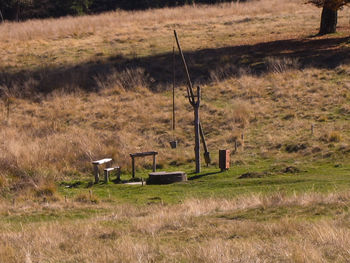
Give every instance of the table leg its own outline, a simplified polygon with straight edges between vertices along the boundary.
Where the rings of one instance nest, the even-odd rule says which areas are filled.
[[[156,155],[153,155],[153,172],[156,172]]]
[[[98,165],[96,164],[94,164],[94,172],[95,180],[95,184],[99,183],[99,172]]]
[[[132,159],[132,178],[135,178],[135,160],[133,156]]]
[[[104,178],[106,185],[109,181],[109,171],[105,170],[104,173],[104,177],[106,178]]]

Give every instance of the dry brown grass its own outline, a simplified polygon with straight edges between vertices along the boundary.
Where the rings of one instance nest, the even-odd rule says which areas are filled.
[[[90,61],[100,61],[115,55],[130,57],[142,57],[171,51],[173,43],[172,30],[177,29],[181,35],[181,39],[186,45],[186,50],[196,50],[206,48],[215,48],[265,42],[281,39],[291,39],[304,37],[317,33],[319,22],[319,10],[311,5],[306,5],[300,0],[295,0],[281,3],[277,0],[263,0],[211,6],[186,7],[138,12],[130,12],[118,11],[96,16],[87,16],[71,18],[36,20],[28,21],[24,23],[5,23],[0,26],[0,60],[2,69],[16,72],[21,69],[46,68],[53,66],[61,67],[70,64],[74,65]],[[345,32],[348,25],[347,8],[339,13],[339,25],[343,28],[338,31]]]
[[[348,248],[350,244],[347,208],[350,200],[349,193],[341,193],[325,195],[317,194],[308,194],[289,196],[277,193],[271,196],[246,196],[231,200],[200,200],[194,199],[186,201],[182,204],[169,206],[155,205],[141,208],[137,207],[121,205],[111,207],[107,204],[99,204],[109,212],[86,219],[53,222],[27,223],[17,228],[10,222],[3,224],[0,236],[0,262],[162,262],[250,262],[254,261],[277,262],[346,262],[349,256]],[[265,220],[262,216],[250,219],[240,219],[230,218],[229,215],[246,211],[264,212],[273,209],[287,209],[296,207],[304,212],[319,206],[338,207],[333,217],[315,216],[311,218],[300,213],[283,215],[277,220],[269,217]],[[33,209],[39,213],[46,212],[57,213],[74,208],[77,204],[69,202],[65,204],[46,204],[28,209],[28,205],[20,206],[14,209],[4,203],[1,207],[1,211],[11,211],[12,215],[29,215]],[[79,208],[85,208],[80,203]]]
[[[91,76],[97,85],[88,92],[76,88],[81,76],[72,74],[74,82],[69,86],[59,87],[50,94],[27,98],[38,80],[33,77],[22,86],[2,88],[11,99],[9,118],[6,100],[2,101],[0,116],[0,193],[21,192],[14,204],[0,199],[0,262],[244,262],[346,262],[349,257],[349,230],[348,217],[349,193],[287,195],[279,193],[269,196],[249,195],[232,199],[185,200],[182,204],[141,206],[112,204],[91,194],[79,194],[65,203],[58,193],[54,182],[82,175],[92,176],[91,160],[111,156],[126,172],[130,167],[128,154],[136,151],[159,150],[159,163],[165,166],[172,161],[183,164],[193,160],[193,113],[184,96],[185,86],[177,87],[177,130],[174,135],[179,142],[177,152],[170,151],[168,142],[174,138],[171,132],[171,99],[168,84],[164,84],[158,92],[151,91],[152,81],[143,68],[125,68],[122,72],[118,71]],[[128,13],[119,11],[98,16],[0,24],[1,71],[18,72],[22,69],[30,71],[37,68],[66,67],[88,61],[102,60],[118,54],[134,58],[169,52],[173,44],[171,29],[180,29],[183,46],[186,51],[266,42],[279,39],[303,38],[317,32],[320,11],[310,6],[301,6],[298,0],[285,3],[273,0],[214,6],[201,6]],[[211,68],[211,80],[202,84],[203,98],[201,116],[210,151],[214,154],[220,148],[234,149],[234,141],[238,139],[244,150],[233,156],[233,161],[255,162],[258,158],[269,158],[273,160],[293,160],[299,163],[324,160],[341,162],[349,157],[349,103],[350,95],[349,66],[345,63],[332,70],[314,67],[302,68],[298,59],[289,57],[268,57],[266,63],[270,69],[260,76],[252,74],[245,68],[234,68],[230,56],[222,56],[222,67]],[[340,15],[340,36],[347,34],[344,25],[348,22],[344,11]],[[319,207],[330,207],[326,214],[317,214]],[[147,168],[147,161],[140,160],[139,165]],[[314,124],[314,135],[309,129]],[[240,138],[244,132],[244,143]]]
[[[20,189],[24,184],[35,186],[47,178],[58,180],[77,174],[92,174],[91,160],[111,156],[125,171],[130,169],[129,152],[156,150],[160,152],[159,163],[164,166],[174,160],[178,163],[185,163],[193,159],[192,139],[192,111],[184,97],[184,87],[180,87],[177,93],[177,129],[174,135],[179,142],[179,148],[176,154],[169,150],[168,142],[174,138],[171,132],[171,98],[168,92],[154,94],[142,85],[143,81],[140,76],[131,89],[124,90],[123,80],[116,78],[107,82],[108,85],[97,93],[80,92],[69,94],[56,92],[39,102],[17,99],[11,109],[10,118],[6,122],[6,107],[3,105],[0,139],[3,141],[0,152],[1,174],[11,176],[11,183]],[[224,147],[233,150],[236,138],[242,145],[241,134],[245,134],[245,151],[232,158],[244,159],[256,153],[273,158],[291,158],[309,160],[304,157],[317,158],[326,154],[336,155],[342,152],[337,150],[346,147],[349,136],[349,125],[343,108],[347,107],[348,99],[344,94],[350,90],[345,81],[333,82],[334,74],[326,70],[316,69],[299,70],[291,69],[280,73],[272,72],[262,77],[253,76],[248,74],[230,78],[203,86],[202,120],[210,150],[215,153],[217,149]],[[306,148],[300,150],[285,151],[285,146],[305,144]],[[140,160],[139,165],[147,167],[147,160]],[[311,136],[311,124],[314,124],[314,135]],[[336,70],[341,72],[348,67],[343,66]],[[335,147],[330,148],[328,143],[333,143]],[[343,75],[335,75],[341,79]],[[322,121],[323,116],[328,119]]]
[[[218,21],[223,18],[229,18],[265,15],[294,13],[300,11],[300,5],[303,1],[291,1],[282,5],[276,0],[270,0],[261,2],[251,1],[244,3],[228,3],[212,6],[198,5],[195,7],[188,6],[175,8],[168,8],[145,11],[135,11],[131,12],[121,11],[112,12],[100,15],[56,19],[34,20],[28,21],[21,23],[4,23],[1,27],[1,41],[26,40],[57,39],[69,37],[97,35],[102,36],[108,36],[115,30],[121,35],[130,34],[130,30],[134,31],[132,34],[139,33],[146,29],[154,31],[159,27],[166,26],[168,23],[179,26],[188,24],[189,22],[197,24],[201,22],[208,22],[212,20]],[[305,6],[309,11],[312,7]],[[140,25],[148,28],[140,28]],[[151,28],[148,26],[156,26]]]

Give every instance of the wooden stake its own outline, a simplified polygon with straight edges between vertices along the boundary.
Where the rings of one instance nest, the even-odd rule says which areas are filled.
[[[311,127],[311,135],[314,135],[314,124],[312,124]]]

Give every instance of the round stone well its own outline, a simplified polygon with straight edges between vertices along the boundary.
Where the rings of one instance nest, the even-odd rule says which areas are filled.
[[[187,181],[187,177],[186,173],[181,171],[171,172],[166,172],[162,171],[164,172],[155,172],[149,173],[149,177],[147,181],[147,184],[169,184],[179,182]]]

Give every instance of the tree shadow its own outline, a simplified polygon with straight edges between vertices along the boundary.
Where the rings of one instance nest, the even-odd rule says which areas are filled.
[[[279,40],[249,45],[235,46],[211,49],[207,49],[185,52],[185,56],[188,62],[191,76],[194,82],[198,84],[207,84],[216,79],[223,79],[234,76],[239,76],[243,71],[258,76],[277,70],[272,64],[286,63],[282,60],[288,59],[297,62],[292,65],[296,69],[317,68],[333,69],[342,64],[349,64],[350,37],[335,37]],[[164,90],[172,81],[172,53],[165,53],[152,56],[128,58],[120,55],[110,57],[104,60],[96,60],[72,66],[68,65],[61,67],[41,68],[31,71],[23,71],[16,73],[9,73],[4,69],[0,69],[0,85],[10,87],[26,87],[30,81],[29,89],[33,92],[42,93],[49,93],[57,89],[95,91],[100,89],[116,79],[126,89],[133,87],[134,78],[132,69],[140,69],[138,78],[142,78],[143,83],[155,92]],[[178,56],[176,62],[176,79],[185,81],[181,62]],[[131,72],[131,76],[127,76],[126,72]]]
[[[212,172],[201,174],[194,176],[193,176],[187,179],[190,180],[194,180],[199,179],[206,176],[217,174],[221,173],[221,171],[217,171],[219,172]]]

